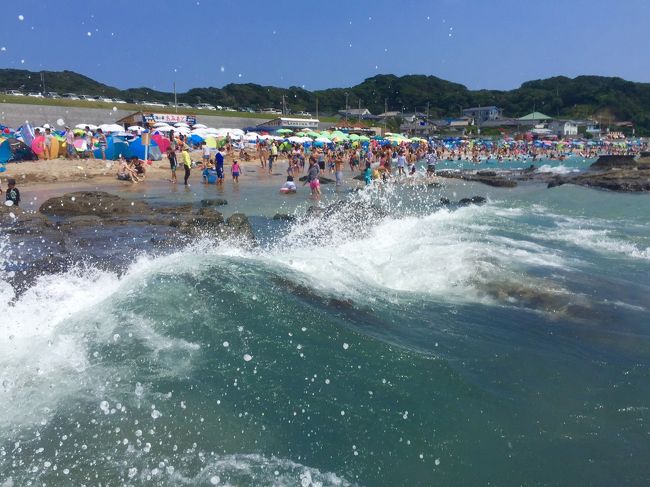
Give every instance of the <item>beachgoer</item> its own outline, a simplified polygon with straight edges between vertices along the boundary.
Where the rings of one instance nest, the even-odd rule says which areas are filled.
[[[366,186],[372,185],[373,173],[371,166],[371,164],[368,160],[368,162],[366,162],[366,165],[364,173],[364,179]]]
[[[53,159],[52,158],[51,148],[52,146],[52,141],[54,137],[51,132],[51,130],[49,127],[45,129],[44,148],[45,160]]]
[[[336,158],[334,162],[335,164],[335,172],[336,186],[338,186],[342,185],[343,181],[343,167],[344,163],[343,160],[342,155],[343,154],[339,153]]]
[[[170,145],[167,150],[167,156],[170,164],[171,174],[171,182],[175,184],[177,181],[176,171],[178,163],[175,151],[170,143]]]
[[[74,159],[78,157],[76,150],[74,145],[75,137],[74,133],[69,126],[66,126],[65,129],[66,154],[68,159]]]
[[[206,167],[210,160],[211,151],[210,148],[205,141],[201,143],[202,149],[202,157],[203,165]]]
[[[224,180],[224,159],[225,161],[224,155],[220,149],[218,149],[215,159],[216,168],[217,176],[217,184],[223,184]]]
[[[94,156],[92,148],[93,146],[93,136],[92,132],[88,126],[85,127],[84,135],[84,139],[86,143],[86,156],[90,158],[94,159]]]
[[[308,177],[305,183],[309,182],[311,192],[312,196],[320,196],[321,193],[320,188],[319,173],[320,175],[320,167],[315,161],[311,160],[310,165],[308,172]]]
[[[293,176],[289,175],[286,181],[282,187],[280,192],[287,193],[295,193],[297,190],[296,184],[295,184]]]
[[[16,180],[12,178],[7,180],[7,184],[6,197],[6,201],[11,201],[15,207],[19,205],[21,199],[20,195],[20,191],[16,187]]]
[[[271,175],[272,171],[273,162],[277,159],[278,155],[278,150],[277,146],[275,142],[272,142],[270,150],[270,154],[268,162],[269,166],[269,175],[270,173]]]
[[[191,173],[192,162],[190,157],[189,152],[188,146],[184,144],[182,147],[181,157],[182,157],[185,172],[184,179],[184,185],[189,187],[188,181]]]
[[[106,160],[106,153],[108,142],[107,144],[107,139],[101,128],[97,128],[97,135],[99,147],[102,156],[102,160]]]
[[[233,179],[234,182],[238,182],[239,177],[241,172],[241,169],[239,164],[237,160],[234,160],[232,166],[231,171]]]

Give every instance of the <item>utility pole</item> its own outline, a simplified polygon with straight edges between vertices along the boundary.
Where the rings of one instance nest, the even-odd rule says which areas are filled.
[[[361,112],[361,101],[359,98],[358,103],[358,118],[359,124],[361,121],[361,117],[362,119]]]
[[[387,115],[388,111],[387,98],[385,98],[385,102],[384,121],[384,133],[386,132],[387,126]]]
[[[176,90],[176,83],[175,80],[173,84],[174,98],[174,102],[175,112],[178,113],[177,93]]]
[[[348,105],[348,101],[349,93],[347,92],[345,92],[345,117],[346,123],[348,120],[348,109],[349,111]]]
[[[319,101],[317,96],[316,98],[316,119],[320,118],[319,117]]]
[[[45,88],[44,73],[45,72],[41,71],[41,76],[42,88],[42,92],[44,96],[45,94]]]
[[[286,107],[285,96],[283,93],[282,98],[282,114],[285,115],[286,115]]]

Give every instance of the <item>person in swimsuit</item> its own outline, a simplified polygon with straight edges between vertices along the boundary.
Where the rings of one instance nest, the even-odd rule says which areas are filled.
[[[241,169],[239,164],[237,160],[234,160],[233,163],[231,170],[233,179],[234,182],[238,182],[238,179],[240,175]]]

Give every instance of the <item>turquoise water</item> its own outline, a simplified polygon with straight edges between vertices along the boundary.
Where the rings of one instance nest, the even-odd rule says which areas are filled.
[[[354,194],[326,189],[324,203],[347,198],[351,203],[321,220],[273,225],[254,219],[262,245],[252,249],[239,242],[217,244],[207,236],[164,256],[139,258],[120,276],[91,267],[43,278],[15,301],[9,288],[0,289],[5,331],[0,338],[0,481],[20,485],[166,485],[647,485],[650,481],[650,345],[650,202],[647,195],[626,195],[567,186],[550,189],[533,184],[510,189],[491,188],[452,179],[439,188],[400,185]],[[279,209],[300,214],[309,201],[303,193],[291,200],[251,183],[253,190],[225,188],[229,209],[267,217]],[[437,203],[441,195],[454,200],[475,194],[488,196],[487,205],[445,209]],[[152,203],[167,199],[163,186],[146,189]],[[198,200],[214,188],[196,187],[183,198]],[[369,204],[383,208],[385,217],[368,210]]]

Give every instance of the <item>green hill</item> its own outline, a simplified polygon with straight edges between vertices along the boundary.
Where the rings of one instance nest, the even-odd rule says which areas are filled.
[[[328,89],[311,92],[298,87],[282,88],[252,84],[229,84],[222,87],[194,88],[178,95],[178,101],[192,104],[207,103],[225,106],[258,108],[281,107],[283,95],[290,110],[315,112],[317,102],[320,114],[333,114],[345,107],[346,92],[351,109],[360,105],[375,114],[382,113],[386,103],[390,111],[425,111],[428,104],[431,117],[446,117],[458,115],[462,107],[495,105],[504,109],[504,116],[519,117],[536,109],[554,117],[584,118],[599,117],[610,121],[634,121],[638,134],[650,134],[650,84],[633,82],[614,77],[580,76],[572,79],[562,76],[525,82],[519,88],[507,91],[491,90],[470,90],[461,84],[449,82],[433,76],[413,75],[399,77],[392,75],[376,75],[353,87]],[[55,72],[44,71],[45,91],[68,92],[97,96],[119,97],[128,100],[141,100],[165,102],[173,101],[173,93],[156,91],[146,87],[120,90],[71,71]],[[41,73],[11,69],[0,69],[0,90],[42,91]]]

